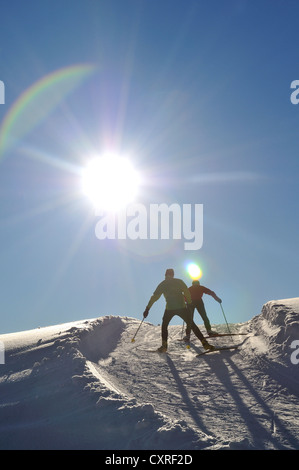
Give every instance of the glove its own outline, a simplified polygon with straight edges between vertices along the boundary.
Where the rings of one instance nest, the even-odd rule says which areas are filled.
[[[222,299],[221,299],[218,297],[216,298],[217,302],[222,303]]]
[[[145,317],[146,319],[149,313],[149,309],[147,306],[143,314],[144,319]]]

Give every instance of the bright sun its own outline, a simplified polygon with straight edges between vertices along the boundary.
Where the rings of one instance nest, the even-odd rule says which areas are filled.
[[[112,154],[108,154],[101,157],[97,157],[91,160],[87,166],[83,171],[82,178],[82,188],[85,195],[89,198],[96,209],[109,210],[118,211],[134,200],[137,194],[140,181],[139,175],[130,161],[126,158]]]

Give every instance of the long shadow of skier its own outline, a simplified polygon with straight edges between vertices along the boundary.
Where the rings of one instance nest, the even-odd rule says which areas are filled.
[[[228,364],[234,372],[236,378],[236,375],[243,384],[246,394],[249,393],[254,399],[256,404],[262,408],[265,415],[269,417],[268,423],[273,423],[274,415],[274,411],[266,402],[250,382],[249,380],[232,359],[232,356],[237,353],[225,351],[225,358],[220,354],[215,357],[206,358],[206,362],[211,369],[211,374],[213,374],[226,389],[228,395],[236,405],[240,415],[248,430],[252,438],[252,446],[255,448],[263,448],[263,443],[270,442],[277,449],[284,449],[286,448],[273,433],[272,425],[264,427],[258,419],[258,415],[251,412],[246,396],[242,396],[242,389],[238,390],[237,386],[231,380],[232,375],[227,366]],[[287,438],[289,443],[298,447],[298,441],[285,427],[280,421],[279,425],[285,438]],[[276,426],[277,428],[278,421],[275,416]]]
[[[285,439],[287,439],[290,445],[295,446],[293,447],[298,448],[299,444],[298,438],[296,438],[285,426],[279,419],[276,414],[274,418],[274,411],[260,395],[245,375],[234,362],[229,356],[227,359],[228,363],[243,383],[259,405],[264,409],[265,413],[271,417],[272,421],[275,421],[275,427],[280,430]],[[272,432],[271,433],[264,428],[261,429],[267,434],[270,441],[277,444],[277,446],[282,448],[282,446],[273,435]],[[271,425],[271,432],[273,430]]]
[[[201,419],[199,415],[198,409],[193,403],[190,397],[186,388],[183,383],[175,366],[171,358],[167,354],[166,356],[168,365],[173,376],[177,384],[178,389],[186,406],[191,417],[199,429],[206,434],[212,437],[216,437],[206,426]]]

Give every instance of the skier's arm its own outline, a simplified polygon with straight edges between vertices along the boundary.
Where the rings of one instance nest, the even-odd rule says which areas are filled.
[[[182,291],[184,295],[185,303],[186,301],[187,305],[191,305],[192,303],[191,295],[189,290],[184,281],[181,281]]]
[[[149,310],[154,303],[161,297],[162,293],[161,291],[161,293],[157,293],[155,292],[151,297],[146,308]]]
[[[185,286],[183,291],[186,303],[189,305],[192,303],[191,295],[189,290],[187,286]]]
[[[145,310],[143,314],[143,315],[145,319],[148,315],[150,309],[153,304],[160,298],[162,294],[162,290],[159,289],[159,285],[158,287],[155,291],[151,297]]]
[[[209,289],[205,287],[204,288],[204,293],[209,295],[213,297],[217,302],[221,303],[223,301],[214,293],[216,292],[214,292]]]

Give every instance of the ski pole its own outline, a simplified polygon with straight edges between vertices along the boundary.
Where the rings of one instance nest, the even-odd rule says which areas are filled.
[[[183,321],[182,329],[181,334],[181,340],[183,338],[184,328],[185,322]]]
[[[184,320],[183,322],[181,334],[181,340],[183,340],[184,328],[185,324]],[[186,348],[189,349],[190,349],[190,345],[188,344],[186,344]]]
[[[136,332],[135,333],[135,334],[131,341],[133,344],[135,342],[135,338],[143,322],[145,318],[144,316]]]
[[[222,303],[220,303],[220,306],[225,320],[229,334],[232,336],[232,333],[230,331],[226,317],[222,306]]]

